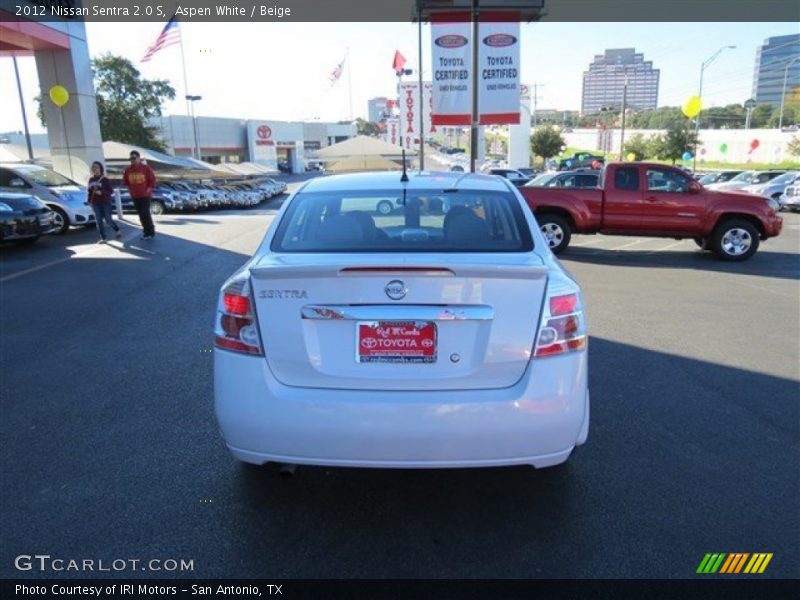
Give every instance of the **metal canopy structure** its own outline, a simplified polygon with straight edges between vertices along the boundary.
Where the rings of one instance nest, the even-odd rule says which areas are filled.
[[[103,142],[103,151],[107,165],[112,172],[122,170],[130,164],[129,157],[131,151],[135,150],[139,152],[141,158],[155,171],[162,177],[200,178],[204,179],[219,178],[228,178],[237,176],[224,169],[218,169],[216,165],[190,158],[172,156],[150,149],[113,141]]]

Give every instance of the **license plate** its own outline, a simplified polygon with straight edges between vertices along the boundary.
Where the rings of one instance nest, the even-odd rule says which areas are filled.
[[[357,323],[357,350],[356,361],[363,363],[431,363],[436,362],[437,352],[437,330],[435,322],[405,321],[373,321]]]

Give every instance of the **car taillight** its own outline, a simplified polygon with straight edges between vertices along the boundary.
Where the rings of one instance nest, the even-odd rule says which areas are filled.
[[[534,352],[534,357],[540,357],[556,355],[585,349],[587,345],[587,340],[582,302],[579,291],[571,291],[563,288],[569,287],[576,288],[567,278],[559,278],[548,292],[548,296],[544,309]]]
[[[215,328],[215,347],[223,349],[253,355],[264,355],[256,321],[251,302],[248,280],[243,278],[233,280],[222,289],[218,306]]]

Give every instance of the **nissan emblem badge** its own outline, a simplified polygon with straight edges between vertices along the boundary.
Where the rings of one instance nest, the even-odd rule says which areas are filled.
[[[395,300],[400,300],[404,298],[408,292],[403,281],[399,280],[392,280],[385,286],[384,290],[386,294],[390,299]]]

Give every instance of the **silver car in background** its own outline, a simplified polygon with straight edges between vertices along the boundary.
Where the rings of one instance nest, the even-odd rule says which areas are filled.
[[[755,194],[774,199],[781,203],[781,199],[787,187],[800,183],[800,171],[789,171],[765,183],[753,185],[742,188],[742,191]]]
[[[86,188],[56,172],[41,166],[32,164],[15,164],[0,164],[0,191],[6,192],[27,194],[35,196],[54,212],[55,225],[59,234],[65,233],[72,226],[84,226],[93,225],[95,221],[94,211],[88,203]]]
[[[785,170],[754,171],[744,171],[726,182],[720,183],[715,183],[705,186],[706,189],[718,191],[732,191],[741,190],[750,186],[762,185],[785,173]]]

